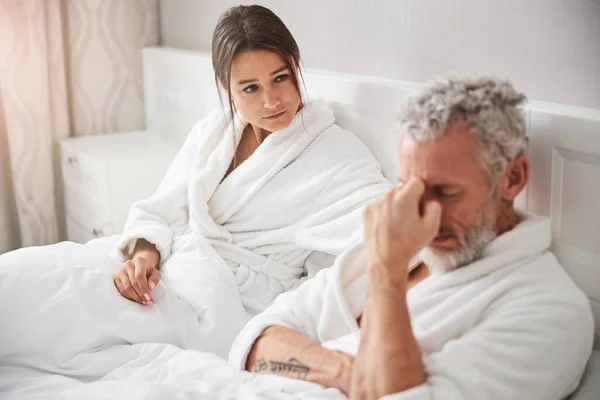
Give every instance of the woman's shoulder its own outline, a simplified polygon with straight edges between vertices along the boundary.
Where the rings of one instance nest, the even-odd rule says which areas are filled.
[[[372,154],[366,145],[360,139],[357,135],[343,128],[337,124],[331,103],[321,98],[317,98],[307,103],[306,108],[309,112],[318,116],[318,119],[329,121],[329,124],[324,126],[324,128],[315,140],[314,147],[320,148],[333,153],[331,150],[335,148],[335,153],[341,156],[362,154],[366,156],[372,156]]]
[[[330,152],[332,156],[336,156],[344,158],[351,157],[371,158],[375,159],[375,157],[371,151],[357,135],[345,129],[334,123],[320,135],[317,141],[317,145],[325,151]]]

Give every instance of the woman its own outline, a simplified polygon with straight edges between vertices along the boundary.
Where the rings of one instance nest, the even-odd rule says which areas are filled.
[[[251,314],[259,313],[279,294],[297,286],[305,275],[307,258],[314,250],[338,255],[359,229],[361,205],[390,187],[382,175],[375,159],[356,137],[334,125],[333,112],[322,102],[314,101],[304,105],[300,88],[300,52],[294,39],[280,18],[263,6],[238,6],[228,10],[220,17],[213,35],[212,56],[216,82],[227,98],[230,114],[212,113],[195,127],[156,194],[133,205],[119,249],[126,261],[124,267],[114,278],[115,285],[124,297],[145,305],[153,305],[152,290],[159,281],[158,265],[163,263],[166,274],[186,263],[192,268],[205,268],[187,257],[184,263],[176,253],[212,251],[210,245],[234,273],[245,309]]]
[[[150,358],[167,346],[208,351],[225,358],[233,341],[250,316],[263,310],[280,294],[299,285],[314,268],[332,265],[317,262],[324,254],[337,255],[359,237],[363,205],[391,188],[370,151],[352,134],[335,125],[332,111],[321,101],[305,102],[301,95],[299,72],[300,55],[295,41],[281,20],[265,7],[239,5],[222,14],[213,36],[213,60],[216,81],[230,107],[225,112],[217,110],[199,122],[193,129],[155,194],[133,205],[124,232],[117,245],[120,261],[108,256],[105,242],[92,242],[84,247],[69,243],[17,252],[0,258],[0,313],[9,322],[3,327],[0,360],[70,375],[84,374],[90,380],[146,356]]]

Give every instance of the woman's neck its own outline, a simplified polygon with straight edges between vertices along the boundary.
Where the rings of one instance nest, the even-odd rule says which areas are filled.
[[[272,133],[266,130],[256,126],[249,124],[248,126],[249,128],[247,129],[251,129],[253,135],[257,143],[260,145],[266,138],[268,136]]]

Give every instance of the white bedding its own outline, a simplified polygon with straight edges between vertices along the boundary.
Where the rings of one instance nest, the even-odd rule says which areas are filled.
[[[151,308],[133,303],[120,296],[113,285],[111,276],[120,265],[108,255],[118,239],[114,237],[81,245],[67,242],[45,247],[19,250],[2,256],[0,271],[0,314],[3,320],[0,335],[0,398],[5,399],[187,399],[255,397],[281,399],[297,397],[335,399],[344,397],[336,390],[325,389],[318,385],[271,376],[259,376],[237,371],[223,359],[211,353],[195,350],[206,348],[207,344],[198,340],[202,335],[196,312],[176,295],[172,288],[176,281],[164,279],[155,290],[156,305]],[[10,301],[19,298],[19,303]]]

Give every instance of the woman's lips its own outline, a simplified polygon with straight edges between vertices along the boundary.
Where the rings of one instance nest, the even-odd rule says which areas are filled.
[[[269,120],[273,120],[278,118],[284,115],[286,111],[287,110],[285,110],[280,112],[276,114],[274,114],[263,118]]]

